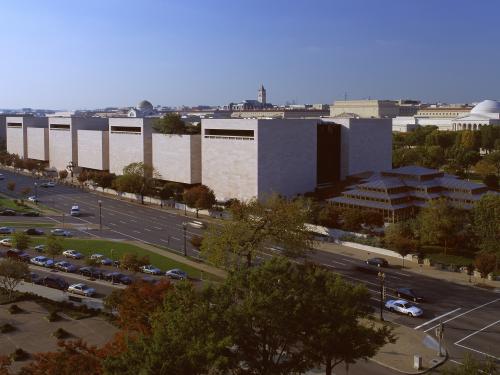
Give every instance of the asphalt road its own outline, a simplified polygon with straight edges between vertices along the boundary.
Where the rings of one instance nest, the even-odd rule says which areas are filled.
[[[467,352],[480,357],[489,356],[496,361],[500,361],[500,353],[498,349],[500,341],[500,295],[487,290],[460,285],[391,267],[385,270],[388,298],[394,297],[394,288],[401,286],[408,286],[420,291],[427,301],[417,305],[423,308],[425,314],[420,318],[411,318],[384,311],[385,318],[428,333],[433,334],[438,323],[442,321],[445,326],[444,341],[449,352],[451,361],[460,363]],[[76,188],[59,185],[53,188],[38,188],[38,196],[42,203],[67,213],[74,204],[79,205],[83,215],[77,218],[65,217],[66,222],[70,222],[99,226],[99,200],[103,201],[101,206],[103,230],[93,229],[84,232],[88,235],[112,238],[131,239],[161,246],[166,246],[182,254],[184,247],[184,235],[182,223],[193,218],[187,218],[182,215],[135,204],[90,193]],[[373,304],[377,309],[379,303],[380,286],[376,275],[361,273],[353,267],[361,262],[349,255],[349,248],[339,248],[339,252],[335,254],[316,251],[310,259],[342,275],[349,280],[365,284],[370,291]],[[16,181],[16,190],[20,191],[24,187],[33,187],[34,180],[30,177],[14,174],[8,171],[2,171],[6,178],[0,182],[0,192],[9,193],[6,189],[6,181]],[[388,370],[369,362],[356,364],[349,369],[349,374],[392,374]],[[186,250],[189,255],[197,257],[198,251],[190,246],[189,237],[202,234],[202,230],[188,227],[186,234]],[[61,217],[52,217],[51,220],[61,221]]]

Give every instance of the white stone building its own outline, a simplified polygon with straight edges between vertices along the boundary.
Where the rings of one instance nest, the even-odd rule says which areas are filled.
[[[66,170],[71,161],[75,166],[79,166],[78,149],[78,130],[107,130],[108,124],[108,119],[92,117],[49,117],[49,166],[59,170]]]
[[[188,135],[166,134],[152,133],[152,163],[153,167],[159,174],[160,179],[188,184],[192,184],[201,183],[201,135],[198,134]]]
[[[332,185],[349,175],[371,170],[383,170],[391,167],[392,139],[390,120],[379,119],[205,119],[202,122],[202,183],[213,189],[218,200],[226,200],[232,198],[247,200],[255,197],[260,199],[274,193],[289,197],[313,191],[319,186]]]
[[[489,125],[500,125],[500,102],[493,100],[484,100],[476,105],[470,112],[469,114],[455,118],[452,123],[452,130],[479,130],[482,126]]]
[[[135,162],[142,162],[147,165],[152,165],[152,125],[155,119],[149,118],[109,118],[109,171],[118,175],[123,174],[123,168],[128,165]]]
[[[81,129],[77,131],[78,137],[78,167],[104,171],[109,170],[109,130],[85,130]]]
[[[38,148],[36,144],[37,140],[35,137],[32,141],[28,141],[28,128],[46,128],[48,123],[46,117],[36,117],[20,116],[18,117],[6,117],[5,121],[6,123],[6,141],[7,151],[12,154],[16,154],[21,158],[25,158],[29,157],[28,152],[28,147],[29,143],[34,142],[30,146],[33,156],[38,156],[44,158],[33,157],[34,159],[45,160],[45,138],[44,136],[39,140],[43,143],[40,148],[40,152],[32,152]],[[44,134],[42,130],[39,135]]]

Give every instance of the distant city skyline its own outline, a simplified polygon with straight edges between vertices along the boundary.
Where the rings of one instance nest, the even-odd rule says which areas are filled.
[[[500,98],[500,76],[498,72],[500,30],[496,26],[500,3],[495,0],[484,0],[479,3],[462,0],[422,0],[418,2],[354,0],[347,1],[327,0],[268,1],[258,0],[248,3],[225,0],[202,1],[118,0],[74,2],[55,0],[49,2],[27,1],[1,3],[0,40],[4,57],[0,61],[0,108],[94,109],[115,106],[133,106],[143,98],[156,105],[222,105],[247,99],[255,99],[261,82],[267,88],[268,103],[278,104],[294,101],[298,103],[328,103],[343,99],[346,92],[349,99],[418,99],[429,102],[468,103]]]

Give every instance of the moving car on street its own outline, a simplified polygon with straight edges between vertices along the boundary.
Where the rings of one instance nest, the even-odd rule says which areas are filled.
[[[40,185],[40,186],[45,188],[54,187],[56,186],[55,182],[49,181],[45,181],[47,182],[42,182]]]
[[[396,295],[400,298],[405,298],[411,300],[415,302],[420,302],[424,301],[423,297],[414,290],[406,287],[396,288]]]
[[[78,205],[74,205],[71,207],[70,214],[72,216],[80,216],[80,209]]]
[[[39,217],[40,215],[40,213],[36,211],[30,211],[23,213],[22,216],[29,217]]]
[[[186,272],[182,270],[178,269],[173,269],[166,271],[165,275],[171,279],[184,280],[186,280],[188,276]]]
[[[422,315],[423,314],[423,310],[418,307],[415,306],[404,300],[388,300],[385,305],[386,308],[393,312],[396,312],[407,315],[411,317],[417,317]]]
[[[154,275],[161,275],[162,273],[162,271],[158,268],[157,268],[150,264],[151,265],[145,265],[141,267],[141,272]]]
[[[4,209],[6,210],[1,210],[0,213],[1,216],[16,216],[16,211],[9,209]]]
[[[388,267],[389,264],[387,260],[383,258],[377,257],[373,258],[371,258],[366,261],[366,264],[371,265],[373,265],[379,267]]]
[[[62,252],[63,256],[65,256],[67,258],[77,259],[81,259],[83,258],[83,254],[80,253],[75,250],[69,249]]]
[[[68,287],[68,292],[89,297],[93,296],[96,292],[95,289],[83,283],[79,283],[77,284],[73,284]]]
[[[26,199],[29,199],[27,200],[34,203],[38,203],[39,201],[39,199],[35,196],[30,196]]]

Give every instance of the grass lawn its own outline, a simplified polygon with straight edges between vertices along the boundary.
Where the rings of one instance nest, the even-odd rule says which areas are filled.
[[[466,266],[474,263],[474,259],[456,255],[446,255],[443,253],[435,253],[433,254],[428,254],[425,256],[429,258],[433,261],[437,263],[440,263],[448,265],[454,265],[459,267],[462,266]]]
[[[179,268],[187,272],[189,276],[196,278],[201,278],[201,271],[188,265],[178,262],[167,257],[142,248],[135,245],[118,241],[103,240],[97,239],[82,239],[67,238],[62,239],[64,249],[71,249],[76,250],[87,256],[96,253],[98,253],[115,260],[119,259],[126,253],[134,253],[140,256],[148,256],[150,260],[151,264],[165,271],[174,268]],[[32,246],[46,243],[46,237],[32,237]],[[203,272],[203,280],[207,279],[215,281],[220,281],[221,279],[214,275]]]
[[[51,228],[55,227],[55,223],[41,222],[22,221],[18,221],[6,222],[0,221],[0,228],[1,226],[14,227],[26,227],[47,228]]]
[[[21,203],[21,199],[14,199],[1,195],[0,196],[0,208],[3,209],[10,209],[19,212],[40,211],[37,207],[33,207],[30,203],[25,200]]]

